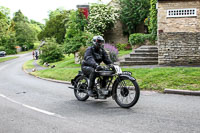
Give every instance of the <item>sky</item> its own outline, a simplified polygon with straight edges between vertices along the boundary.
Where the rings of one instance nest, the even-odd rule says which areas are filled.
[[[76,6],[79,5],[93,3],[97,3],[99,0],[0,0],[0,6],[2,6],[6,7],[10,9],[11,14],[10,16],[12,17],[14,13],[20,9],[24,15],[28,17],[30,19],[40,22],[44,24],[45,23],[44,19],[47,18],[48,18],[48,11],[52,10],[52,11],[58,8],[63,8],[67,10],[70,9],[76,9]],[[104,4],[106,4],[110,2],[112,0],[101,0]]]

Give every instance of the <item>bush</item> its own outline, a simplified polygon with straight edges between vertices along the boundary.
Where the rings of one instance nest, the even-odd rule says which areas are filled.
[[[120,44],[116,44],[116,46],[119,51],[124,50],[129,50],[133,48],[129,45],[131,44],[122,44],[118,43]]]
[[[102,4],[92,4],[90,7],[90,14],[88,18],[88,24],[86,28],[87,30],[88,31],[94,34],[99,35],[103,35],[107,30],[111,29],[114,25],[119,16],[118,12],[114,7]]]
[[[76,51],[77,53],[81,46],[86,46],[92,40],[93,34],[92,34],[88,32],[84,31],[84,26],[85,28],[87,20],[86,22],[85,16],[84,16],[78,12],[72,11],[70,15],[70,18],[67,24],[68,24],[67,31],[65,36],[64,49],[66,54],[75,54]]]
[[[152,35],[151,34],[147,34],[137,33],[135,34],[131,34],[129,37],[129,43],[132,45],[141,45],[145,43],[145,41],[149,40],[150,42],[154,41],[152,39]]]
[[[88,47],[86,46],[87,47],[81,46],[78,52],[78,56],[80,63],[81,63],[84,58],[84,55]]]
[[[0,51],[5,51],[5,47],[4,46],[0,46]]]
[[[49,39],[45,40],[45,45],[41,48],[41,52],[42,51],[40,56],[39,56],[43,64],[45,62],[51,63],[59,61],[61,61],[64,57],[62,50],[59,46],[55,39]]]
[[[67,38],[64,44],[65,53],[68,54],[73,54],[78,51],[81,47],[82,45],[83,47],[90,44],[93,37],[93,34],[88,33],[84,32],[79,32],[81,33],[77,33],[76,36],[75,34],[73,38]]]
[[[109,56],[112,61],[112,62],[116,62],[118,60],[117,55],[118,57],[118,51],[116,47],[110,44],[105,44],[104,46],[105,50],[107,50],[109,54]]]

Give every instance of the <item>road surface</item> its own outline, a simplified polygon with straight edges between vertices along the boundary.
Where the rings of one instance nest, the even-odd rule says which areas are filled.
[[[81,133],[103,133],[101,132],[110,133],[186,133],[200,133],[200,96],[189,96],[165,94],[147,91],[142,91],[138,102],[132,109],[122,109],[111,98],[104,100],[97,100],[90,98],[85,102],[77,101],[73,94],[73,90],[69,89],[67,84],[57,83],[40,79],[25,73],[22,69],[22,65],[28,60],[32,59],[32,53],[21,55],[16,59],[1,63],[0,64],[0,129],[0,133]]]

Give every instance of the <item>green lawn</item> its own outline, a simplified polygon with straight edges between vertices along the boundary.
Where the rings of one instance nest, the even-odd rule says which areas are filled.
[[[118,56],[120,57],[124,55],[130,54],[132,51],[133,50],[127,50],[125,51],[119,51],[119,55]]]
[[[1,58],[0,56],[0,62],[4,62],[10,60],[18,58],[18,56],[14,56],[12,57],[7,57]]]
[[[162,91],[166,88],[175,89],[196,90],[200,90],[200,66],[199,68],[187,67],[165,67],[161,68],[141,68],[135,69],[137,68],[131,69],[124,68],[123,70],[126,71],[130,71],[134,74],[131,75],[134,76],[137,80],[141,88],[141,89],[150,90],[157,90]]]
[[[123,68],[123,71],[130,71],[134,74],[131,75],[136,78],[139,85],[142,90],[153,90],[162,91],[166,88],[173,89],[177,89],[196,90],[200,90],[200,67],[163,67],[161,68]],[[62,61],[50,64],[51,65],[56,65],[56,67],[52,69],[48,69],[34,72],[31,73],[33,74],[41,77],[67,81],[71,81],[71,79],[75,77],[80,69],[80,64],[74,64],[74,57],[75,56],[71,55],[69,56],[65,56],[65,59]]]
[[[34,59],[33,61],[33,59],[28,61],[23,65],[23,69],[33,69],[35,66],[33,64]]]

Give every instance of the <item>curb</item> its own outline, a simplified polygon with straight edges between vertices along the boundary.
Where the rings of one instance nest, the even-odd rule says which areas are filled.
[[[47,78],[42,78],[38,76],[36,76],[27,71],[26,69],[22,68],[24,72],[28,74],[37,78],[45,80],[54,82],[59,83],[61,83],[71,85],[71,82],[67,81],[56,80]]]
[[[170,94],[174,94],[187,95],[196,96],[200,96],[200,91],[194,91],[186,90],[182,90],[168,89],[164,89],[164,93]]]

